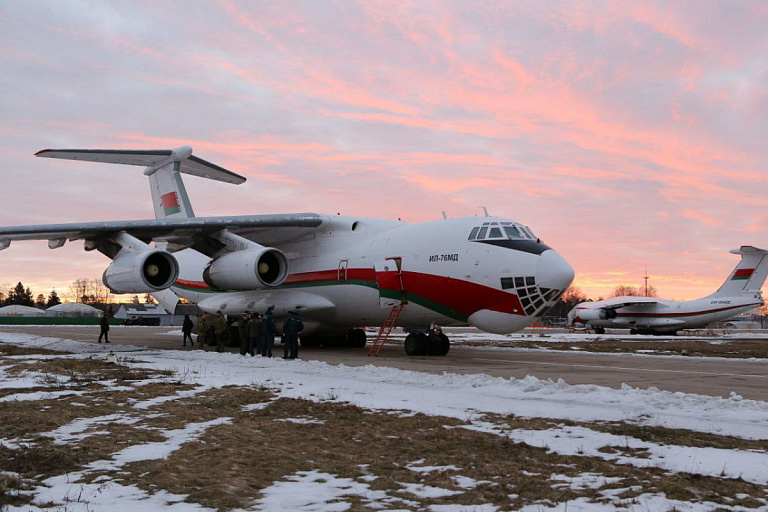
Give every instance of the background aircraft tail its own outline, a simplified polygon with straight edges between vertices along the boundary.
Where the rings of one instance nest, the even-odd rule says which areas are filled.
[[[146,167],[144,173],[149,177],[155,215],[156,219],[194,217],[194,213],[180,173],[189,174],[214,180],[237,184],[245,182],[246,178],[192,155],[192,148],[187,145],[171,150],[120,150],[48,149],[37,152],[36,156],[43,157],[142,166]]]
[[[734,254],[740,254],[742,259],[719,289],[708,297],[716,297],[740,295],[740,294],[760,291],[768,274],[768,251],[750,246],[743,246],[740,248],[729,251]]]

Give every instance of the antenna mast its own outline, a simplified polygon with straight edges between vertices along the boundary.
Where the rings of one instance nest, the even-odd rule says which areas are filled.
[[[645,280],[644,291],[644,296],[647,297],[648,297],[648,278],[649,278],[647,270],[647,265],[646,263],[645,269],[644,282]]]

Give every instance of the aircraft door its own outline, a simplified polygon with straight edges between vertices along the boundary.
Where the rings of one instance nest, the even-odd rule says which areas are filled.
[[[346,281],[347,278],[348,260],[341,260],[338,267],[337,278],[337,280],[341,282]]]
[[[402,257],[390,257],[378,262],[374,263],[376,279],[379,291],[380,306],[388,308],[401,303],[405,304],[407,303],[405,287],[402,271]]]

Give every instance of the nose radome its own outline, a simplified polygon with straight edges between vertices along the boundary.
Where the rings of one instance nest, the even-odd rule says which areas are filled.
[[[536,272],[536,284],[541,288],[564,290],[569,287],[575,276],[574,270],[565,259],[553,250],[547,250],[540,255]]]

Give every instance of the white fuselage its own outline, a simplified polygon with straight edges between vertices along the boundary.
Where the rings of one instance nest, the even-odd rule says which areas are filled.
[[[751,292],[736,296],[707,297],[689,301],[674,301],[657,299],[647,304],[639,304],[608,310],[604,309],[609,305],[639,299],[635,297],[618,297],[596,302],[588,302],[577,305],[569,314],[569,324],[574,325],[590,325],[594,327],[611,328],[623,328],[662,333],[688,329],[702,328],[708,325],[754,309],[764,304],[760,292]],[[614,311],[607,315],[606,311]]]
[[[291,309],[301,310],[307,332],[337,332],[351,327],[376,326],[384,322],[392,306],[404,300],[405,304],[397,324],[401,326],[456,325],[472,324],[486,331],[502,333],[517,331],[534,322],[557,300],[574,278],[573,270],[561,256],[531,235],[519,240],[485,238],[469,240],[470,234],[485,223],[513,225],[511,221],[490,217],[454,219],[417,224],[361,218],[324,216],[322,227],[305,234],[298,232],[293,240],[269,240],[269,232],[262,235],[260,243],[277,248],[287,255],[289,276],[281,285],[250,291],[211,290],[203,281],[202,273],[210,258],[189,249],[176,253],[181,269],[179,278],[172,290],[180,296],[197,303],[203,311],[237,314],[247,311],[263,312],[268,305],[275,305],[275,317],[281,318]]]

